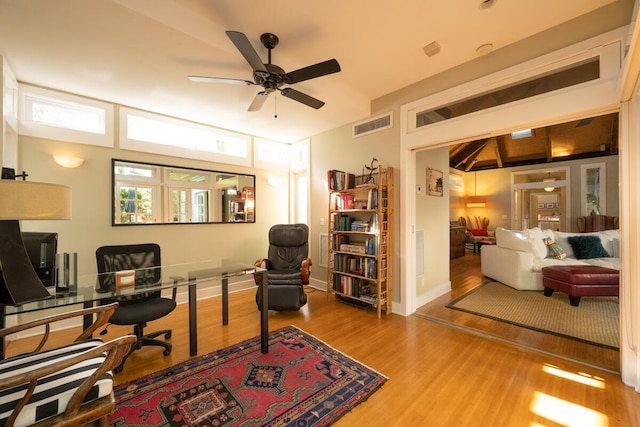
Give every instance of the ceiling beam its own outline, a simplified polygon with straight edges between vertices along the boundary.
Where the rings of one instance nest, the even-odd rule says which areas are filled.
[[[471,162],[468,160],[474,160],[480,152],[484,149],[487,144],[489,140],[488,138],[481,140],[471,141],[467,143],[462,144],[463,148],[459,151],[457,155],[451,157],[450,166],[457,169],[464,164],[466,169]]]
[[[495,138],[494,142],[496,161],[498,168],[503,168],[503,160],[502,160],[505,154],[505,140],[503,135],[500,135]]]
[[[547,162],[549,163],[553,161],[553,152],[552,147],[551,132],[551,128],[548,126],[543,129],[545,129],[546,149],[546,154]]]

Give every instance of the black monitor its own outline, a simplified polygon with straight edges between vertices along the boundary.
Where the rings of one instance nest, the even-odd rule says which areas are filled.
[[[22,232],[22,236],[27,253],[32,264],[38,276],[46,287],[56,286],[56,272],[55,265],[57,249],[57,241],[58,237],[57,233],[49,232]]]

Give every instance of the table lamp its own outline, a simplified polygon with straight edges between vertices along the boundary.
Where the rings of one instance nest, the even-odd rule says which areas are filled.
[[[25,248],[20,229],[19,220],[36,220],[71,219],[71,191],[69,187],[56,184],[0,179],[0,267],[4,279],[0,285],[0,304],[4,304],[17,306],[29,302],[45,299],[51,297],[49,292],[38,277]]]

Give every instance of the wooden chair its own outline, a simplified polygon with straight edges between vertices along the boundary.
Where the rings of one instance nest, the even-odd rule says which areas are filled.
[[[44,334],[34,351],[0,360],[0,424],[8,426],[76,426],[89,423],[102,426],[109,426],[109,417],[115,407],[112,370],[120,364],[123,357],[137,340],[135,336],[120,337],[105,343],[99,339],[92,339],[92,334],[106,324],[118,305],[115,303],[51,316],[0,330],[0,338],[23,331],[44,326]],[[49,336],[51,323],[80,316],[92,316],[96,314],[96,318],[91,326],[85,330],[70,344],[43,350]]]

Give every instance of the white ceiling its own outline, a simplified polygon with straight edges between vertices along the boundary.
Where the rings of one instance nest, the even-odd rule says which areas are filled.
[[[492,43],[495,50],[608,4],[616,0],[495,0],[490,8],[480,7],[489,0],[403,0],[399,2],[380,0],[335,0],[313,1],[285,0],[0,0],[0,54],[4,56],[20,81],[57,89],[280,141],[293,142],[368,116],[371,100],[476,58],[476,50],[481,44]],[[186,79],[189,74],[252,80],[251,68],[225,34],[226,29],[244,32],[266,63],[266,50],[258,40],[262,33],[273,32],[281,41],[272,53],[272,62],[289,71],[334,58],[341,64],[342,72],[295,84],[295,89],[325,101],[326,105],[318,110],[272,93],[260,112],[246,112],[260,86],[196,83]],[[436,40],[442,48],[439,54],[428,58],[422,47]]]

